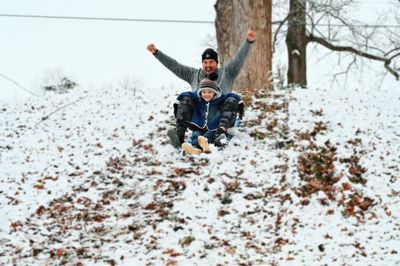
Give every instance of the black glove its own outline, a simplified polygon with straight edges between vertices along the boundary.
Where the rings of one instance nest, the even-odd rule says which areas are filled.
[[[215,134],[215,138],[217,138],[221,135],[226,133],[226,130],[222,127],[221,127],[217,129]]]
[[[218,147],[222,147],[226,145],[226,132],[225,128],[221,127],[217,129],[215,135],[214,145]]]
[[[176,103],[173,104],[174,115],[175,119],[177,116],[178,104]]]
[[[242,101],[240,104],[239,102],[238,109],[238,116],[240,120],[242,120],[244,115],[244,104]]]

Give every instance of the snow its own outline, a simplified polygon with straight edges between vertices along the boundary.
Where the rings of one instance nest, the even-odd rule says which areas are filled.
[[[300,56],[301,53],[300,52],[298,49],[294,49],[294,51],[293,49],[291,53],[294,55]]]
[[[282,265],[395,265],[400,263],[400,224],[399,215],[400,171],[399,140],[400,92],[397,88],[374,90],[309,88],[270,92],[258,98],[254,96],[248,106],[241,126],[224,150],[212,146],[212,153],[198,156],[187,156],[175,150],[167,142],[166,131],[173,125],[172,104],[179,89],[155,88],[123,89],[115,85],[94,89],[77,88],[66,94],[49,94],[17,102],[2,103],[0,107],[0,204],[3,218],[0,224],[0,263],[6,265]],[[299,162],[300,156],[329,145],[335,147],[334,171],[339,180],[312,193],[306,193],[305,185],[319,186],[302,178]],[[358,177],[351,174],[351,167],[362,172]],[[366,182],[353,181],[355,176]]]

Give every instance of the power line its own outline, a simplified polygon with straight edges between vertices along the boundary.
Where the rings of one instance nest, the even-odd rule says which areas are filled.
[[[0,14],[0,17],[19,18],[45,19],[54,19],[77,20],[82,20],[105,21],[111,21],[134,22],[141,22],[164,23],[181,23],[204,24],[214,24],[214,21],[200,20],[184,20],[162,19],[149,19],[127,18],[98,17],[76,16],[61,16],[39,15],[15,14]],[[321,27],[353,27],[376,28],[400,28],[400,25],[389,25],[367,24],[317,24],[312,26]],[[276,21],[271,23],[274,25],[280,24],[280,21]],[[297,22],[296,26],[300,26],[305,25]],[[306,23],[309,27],[312,24]]]
[[[31,94],[31,95],[38,96],[38,95],[29,90],[25,88],[19,84],[14,80],[8,77],[1,73],[0,74],[1,78],[2,77],[8,81],[14,84],[21,89]]]
[[[78,20],[86,20],[109,21],[115,21],[138,22],[146,22],[169,23],[184,23],[207,24],[213,24],[214,22],[213,21],[199,20],[182,20],[160,19],[148,19],[126,18],[121,18],[101,17],[97,17],[75,16],[54,16],[42,15],[12,14],[0,14],[0,17],[24,18],[45,19],[55,19]]]
[[[322,23],[314,24],[306,23],[307,26],[322,27],[350,27],[369,28],[400,28],[400,25],[386,25],[368,24],[336,24],[328,23],[324,24]],[[300,23],[296,23],[293,25],[298,26],[302,26],[305,24]]]

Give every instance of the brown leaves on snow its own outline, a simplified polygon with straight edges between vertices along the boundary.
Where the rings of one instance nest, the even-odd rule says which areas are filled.
[[[301,154],[298,159],[297,166],[298,173],[301,179],[307,183],[298,191],[302,196],[306,196],[325,189],[326,187],[334,184],[340,180],[340,176],[336,173],[335,168],[334,162],[336,161],[336,148],[326,141],[325,146],[321,147],[314,145]]]
[[[294,189],[297,195],[303,197],[300,201],[300,205],[308,205],[310,196],[318,192],[323,192],[328,198],[319,200],[322,205],[329,205],[329,201],[334,202],[339,206],[344,208],[342,212],[345,216],[353,216],[360,220],[364,217],[364,212],[368,211],[373,204],[374,200],[368,197],[363,196],[361,192],[357,191],[350,183],[366,185],[367,180],[363,178],[363,174],[367,171],[360,163],[362,152],[358,150],[362,143],[360,139],[349,140],[346,145],[352,145],[354,154],[348,158],[340,158],[338,161],[336,150],[338,149],[328,141],[324,142],[324,146],[319,146],[314,142],[319,134],[324,133],[328,128],[321,122],[315,124],[314,129],[310,132],[297,133],[298,140],[307,140],[309,144],[307,148],[302,150],[297,161],[297,168],[299,176],[305,183],[299,188]],[[338,173],[337,168],[338,163],[344,164],[348,168],[348,173]],[[336,183],[347,176],[349,182],[342,182],[338,187]],[[326,214],[332,214],[333,210],[328,210]]]

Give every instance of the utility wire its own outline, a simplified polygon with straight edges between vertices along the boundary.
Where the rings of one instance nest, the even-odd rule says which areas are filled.
[[[214,24],[214,21],[200,20],[184,20],[162,19],[149,19],[127,18],[98,17],[76,16],[58,16],[38,15],[16,14],[0,14],[0,17],[19,18],[45,19],[54,19],[77,20],[82,20],[105,21],[111,21],[134,22],[140,22],[163,23],[180,23],[203,24]],[[353,27],[376,28],[400,28],[400,25],[386,25],[370,24],[372,25],[364,24],[318,24],[313,26],[328,27]],[[280,23],[280,21],[276,21],[271,24],[276,25]],[[295,25],[301,26],[304,25],[299,23]],[[306,23],[307,26],[311,24]]]
[[[1,78],[2,77],[8,81],[14,84],[21,89],[22,89],[27,92],[30,93],[30,94],[36,96],[36,97],[40,96],[36,94],[29,90],[25,88],[19,84],[14,80],[0,73]]]
[[[176,23],[184,23],[207,24],[213,24],[214,22],[213,21],[199,20],[182,20],[160,19],[147,19],[125,18],[119,18],[101,17],[97,17],[75,16],[59,16],[37,15],[15,14],[0,14],[0,17],[26,18],[45,19],[56,19],[79,20],[87,20],[110,21],[120,21],[137,22],[141,22]]]

